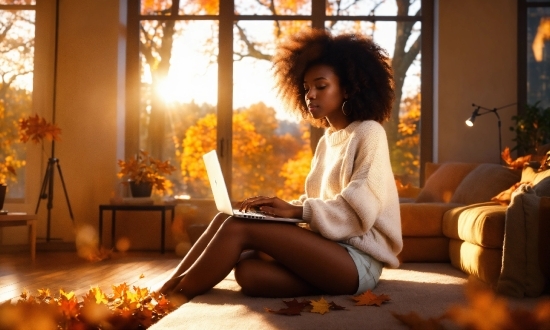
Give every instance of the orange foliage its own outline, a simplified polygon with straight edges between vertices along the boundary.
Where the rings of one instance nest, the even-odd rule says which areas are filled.
[[[511,156],[509,147],[506,147],[501,153],[502,158],[508,166],[514,169],[522,169],[526,163],[527,165],[531,159],[532,156],[530,155],[523,156],[518,158],[514,160]]]
[[[384,294],[377,295],[373,293],[369,290],[367,290],[367,291],[359,295],[352,298],[357,303],[354,305],[361,306],[370,306],[374,305],[376,306],[380,306],[385,302],[387,302],[391,300],[389,296]]]
[[[175,306],[162,295],[151,292],[147,289],[135,286],[131,289],[125,282],[117,286],[112,286],[113,294],[107,294],[98,287],[93,287],[79,300],[73,291],[67,292],[61,289],[57,297],[51,294],[49,289],[38,289],[38,295],[34,296],[25,291],[20,295],[20,299],[15,305],[8,302],[0,305],[0,329],[7,329],[142,329],[146,329],[175,309]]]
[[[275,111],[262,104],[256,104],[247,109],[235,111],[233,115],[232,168],[233,189],[232,194],[234,200],[240,200],[257,194],[273,195],[277,193],[280,198],[289,199],[297,197],[303,190],[305,177],[307,173],[311,159],[311,151],[307,152],[305,148],[309,149],[309,133],[301,135],[305,138],[300,141],[288,134],[279,135],[276,131],[279,124],[275,117]],[[197,121],[196,125],[192,126],[187,130],[182,144],[183,148],[181,160],[182,177],[191,196],[210,196],[210,189],[204,164],[201,158],[203,154],[216,148],[216,138],[217,119],[215,114],[208,114]]]
[[[37,114],[33,116],[31,115],[26,118],[19,119],[20,140],[24,143],[28,142],[30,140],[35,143],[39,143],[45,139],[51,141],[60,141],[61,129],[54,123],[50,123],[44,118]]]

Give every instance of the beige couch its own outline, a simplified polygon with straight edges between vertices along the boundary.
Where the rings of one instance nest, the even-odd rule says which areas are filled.
[[[550,171],[539,172],[529,167],[519,171],[496,164],[449,163],[437,164],[427,163],[426,168],[426,182],[416,199],[400,203],[404,248],[399,257],[402,262],[449,262],[457,268],[484,281],[497,289],[501,281],[506,281],[504,266],[513,263],[525,263],[527,260],[518,260],[518,251],[526,252],[526,241],[518,243],[518,238],[509,233],[514,223],[526,223],[533,222],[538,226],[547,226],[550,221]],[[500,291],[516,296],[540,294],[540,285],[546,283],[538,277],[537,285],[511,293],[515,289],[504,289],[502,285]],[[539,262],[529,261],[536,264],[537,276],[542,272],[548,280],[548,267],[550,260],[544,259]],[[548,243],[541,238],[537,247],[539,257],[544,258],[550,257]],[[531,236],[550,232],[545,229],[532,228],[530,233],[522,233]],[[524,191],[515,191],[520,183],[527,183],[522,186]],[[508,238],[508,253],[502,254]],[[532,211],[526,211],[526,206],[530,202]],[[513,273],[518,267],[508,267]],[[530,277],[524,274],[518,276],[522,278]],[[530,246],[531,251],[536,247]],[[527,254],[536,255],[532,252]]]

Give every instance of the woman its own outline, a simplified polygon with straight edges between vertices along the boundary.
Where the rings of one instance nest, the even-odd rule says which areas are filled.
[[[187,300],[207,291],[222,280],[234,269],[236,280],[246,295],[267,297],[287,297],[320,294],[357,294],[375,287],[384,266],[399,267],[397,256],[402,247],[401,227],[397,191],[392,173],[386,136],[381,123],[389,118],[393,96],[393,77],[386,52],[371,40],[363,36],[350,34],[335,36],[324,30],[311,29],[298,34],[281,44],[272,62],[279,94],[289,106],[314,125],[326,128],[325,134],[319,141],[305,185],[305,194],[295,201],[286,202],[276,197],[257,196],[244,200],[240,207],[241,211],[256,209],[273,216],[302,218],[307,227],[275,222],[239,219],[219,213],[160,290],[163,294],[180,294]]]

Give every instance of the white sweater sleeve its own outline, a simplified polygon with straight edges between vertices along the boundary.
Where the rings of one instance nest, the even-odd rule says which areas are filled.
[[[317,231],[327,238],[338,241],[342,241],[357,236],[363,236],[371,229],[378,218],[387,196],[385,181],[390,179],[394,185],[389,162],[388,149],[384,131],[380,125],[360,126],[352,136],[347,148],[339,180],[336,184],[342,184],[342,181],[347,181],[341,191],[330,199],[314,198],[309,198],[303,201],[304,208],[303,215],[304,220],[310,223],[312,230]]]

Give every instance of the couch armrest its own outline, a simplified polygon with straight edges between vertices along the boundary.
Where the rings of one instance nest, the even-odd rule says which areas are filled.
[[[550,243],[548,243],[548,233],[550,233],[550,197],[542,197],[540,201],[539,218],[539,262],[541,271],[545,279],[545,285],[544,292],[550,293]]]
[[[401,219],[402,235],[412,237],[443,237],[442,224],[443,216],[445,212],[456,207],[463,206],[462,204],[448,203],[401,203],[400,206]]]

